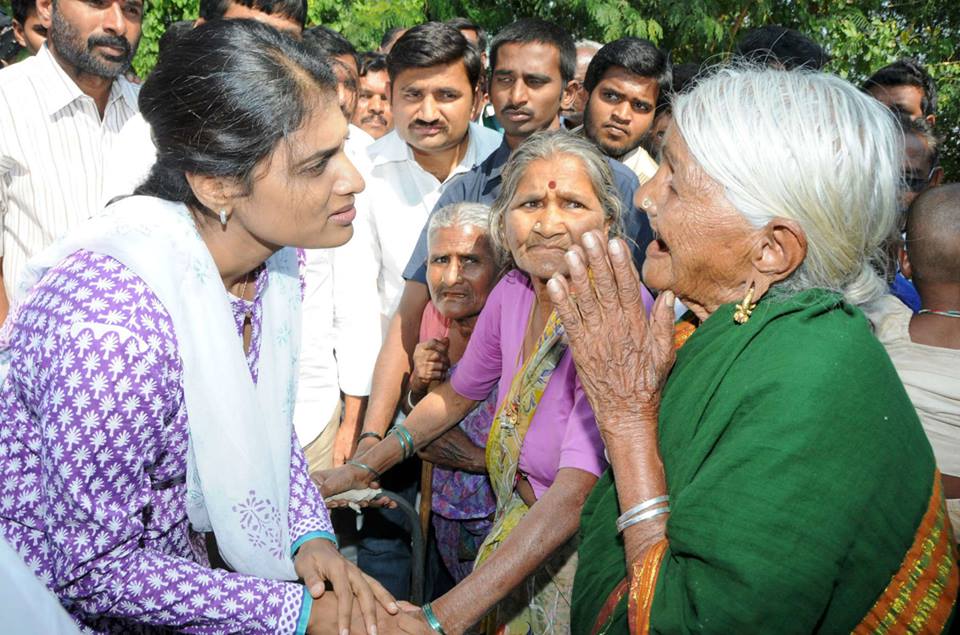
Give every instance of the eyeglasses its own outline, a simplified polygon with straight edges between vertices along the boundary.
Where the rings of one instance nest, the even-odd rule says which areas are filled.
[[[934,166],[929,172],[926,177],[920,177],[913,175],[904,175],[904,182],[907,190],[915,193],[920,192],[925,189],[932,179],[935,172],[938,166]]]

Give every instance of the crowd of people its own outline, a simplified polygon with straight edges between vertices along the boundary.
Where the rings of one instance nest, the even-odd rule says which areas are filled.
[[[169,24],[148,78],[130,73],[144,18],[142,0],[13,0],[11,34],[29,56],[0,71],[0,605],[15,633],[474,633],[505,634],[950,632],[960,581],[960,184],[947,183],[938,155],[937,87],[921,64],[906,58],[881,68],[859,87],[824,70],[829,54],[806,34],[774,25],[749,29],[723,64],[672,64],[670,52],[640,38],[578,42],[560,26],[538,18],[520,18],[489,37],[483,27],[463,18],[387,30],[378,51],[360,52],[336,30],[306,24],[306,0],[201,0],[198,20]],[[412,558],[411,536],[426,537],[426,562]]]

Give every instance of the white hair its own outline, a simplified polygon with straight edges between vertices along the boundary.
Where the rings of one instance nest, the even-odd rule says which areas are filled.
[[[437,229],[455,227],[471,226],[480,230],[482,234],[489,234],[489,224],[490,206],[480,203],[462,202],[448,205],[437,211],[429,217],[427,231],[429,246]]]
[[[591,50],[591,55],[596,54],[603,46],[603,44],[592,40],[586,39],[581,39],[575,43],[575,48],[578,49],[583,48]]]
[[[472,202],[461,202],[448,205],[438,210],[430,216],[427,226],[427,235],[428,251],[437,229],[456,227],[475,227],[481,234],[489,237],[490,223],[490,205]],[[495,267],[499,269],[503,266],[507,255],[501,250],[496,242],[490,239],[489,243]]]
[[[901,166],[902,138],[889,111],[882,104],[836,76],[808,71],[788,71],[731,65],[699,81],[692,90],[677,97],[673,106],[673,120],[691,153],[707,175],[724,187],[727,200],[757,229],[779,216],[799,223],[808,241],[807,256],[798,269],[776,287],[789,294],[809,288],[823,288],[840,292],[854,305],[866,305],[886,293],[887,287],[879,272],[885,264],[884,244],[895,231]]]

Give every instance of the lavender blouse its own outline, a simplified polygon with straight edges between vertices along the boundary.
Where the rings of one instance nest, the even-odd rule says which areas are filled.
[[[211,567],[203,537],[190,529],[185,507],[188,430],[177,341],[168,313],[144,282],[115,259],[81,250],[47,272],[23,307],[13,327],[10,370],[0,395],[0,533],[81,624],[98,633],[150,632],[156,627],[191,633],[303,633],[311,601],[302,584],[256,578]],[[303,455],[292,429],[289,523],[294,550],[308,538],[332,536],[330,520],[318,490],[309,479]],[[245,312],[251,312],[252,334],[247,360],[255,382],[261,337],[261,300],[267,277],[261,274],[253,302],[233,299],[236,329],[242,329]],[[223,398],[229,399],[231,387],[224,386]]]
[[[578,468],[600,477],[606,466],[603,444],[592,410],[579,382],[570,352],[566,351],[551,376],[532,420],[520,453],[519,471],[525,474],[538,498],[549,488],[561,468]],[[524,333],[535,296],[530,280],[525,273],[515,270],[507,274],[491,292],[475,326],[466,350],[451,377],[451,384],[456,392],[470,399],[483,401],[494,386],[498,386],[498,407],[509,392],[513,378],[522,366],[522,349]]]

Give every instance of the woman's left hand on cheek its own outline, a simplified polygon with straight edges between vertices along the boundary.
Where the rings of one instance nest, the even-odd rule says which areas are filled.
[[[567,253],[568,277],[556,276],[548,282],[549,293],[564,327],[581,382],[603,432],[617,434],[619,422],[636,420],[636,414],[655,415],[659,404],[659,395],[674,360],[672,292],[666,291],[658,298],[648,319],[643,308],[641,285],[625,244],[617,238],[608,253],[607,242],[595,232],[587,232],[581,239],[583,247],[576,246]],[[648,407],[652,412],[637,413],[637,408]]]
[[[321,597],[325,591],[325,580],[330,582],[337,597],[338,613],[338,633],[350,628],[350,619],[354,597],[359,602],[360,610],[367,628],[367,633],[371,632],[371,626],[376,627],[376,603],[380,604],[389,614],[395,614],[400,610],[395,600],[378,582],[362,573],[359,569],[340,554],[333,542],[322,538],[306,541],[299,549],[294,559],[295,571],[302,579],[312,597],[317,598]]]

